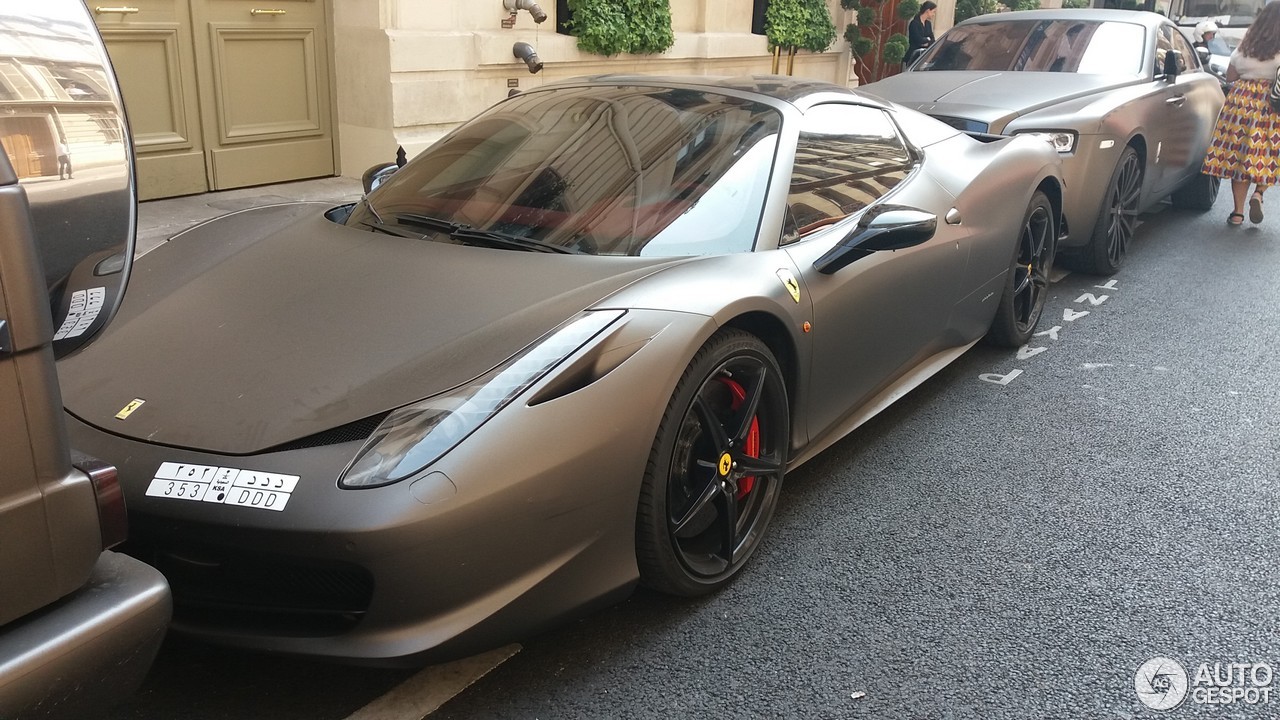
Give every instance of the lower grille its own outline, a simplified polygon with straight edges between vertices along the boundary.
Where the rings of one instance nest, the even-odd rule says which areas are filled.
[[[157,568],[168,578],[173,594],[175,624],[202,628],[295,637],[333,636],[353,628],[364,615],[372,598],[373,580],[367,570],[351,564],[325,563],[202,545],[175,545],[153,546],[131,543],[125,550]]]

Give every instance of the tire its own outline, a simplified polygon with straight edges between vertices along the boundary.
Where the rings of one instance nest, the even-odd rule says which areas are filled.
[[[1171,195],[1171,202],[1174,207],[1199,212],[1204,212],[1212,209],[1217,197],[1221,183],[1219,178],[1201,173],[1198,173],[1178,187]]]
[[[1033,195],[1024,215],[1012,263],[1001,299],[987,337],[991,344],[1016,348],[1026,343],[1031,337],[1043,311],[1056,249],[1057,227],[1052,206],[1044,194],[1038,191]]]
[[[760,339],[734,328],[717,332],[694,356],[670,399],[649,456],[637,510],[636,545],[641,582],[656,590],[674,595],[695,596],[712,592],[729,583],[758,547],[777,504],[786,465],[789,442],[789,409],[785,385],[773,355]]]
[[[1118,271],[1122,264],[1135,232],[1141,196],[1144,170],[1141,159],[1132,147],[1126,147],[1114,170],[1106,191],[1101,209],[1089,242],[1082,250],[1080,257],[1080,269],[1094,274],[1111,275]]]

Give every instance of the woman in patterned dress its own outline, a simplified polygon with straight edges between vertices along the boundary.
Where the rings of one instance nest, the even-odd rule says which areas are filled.
[[[1204,173],[1231,181],[1235,208],[1226,221],[1236,227],[1243,223],[1245,202],[1251,183],[1255,189],[1249,201],[1249,219],[1256,224],[1263,220],[1263,194],[1280,177],[1280,114],[1270,106],[1267,96],[1280,68],[1280,1],[1273,1],[1264,6],[1230,58],[1226,79],[1233,84],[1217,121],[1211,143],[1204,162]]]

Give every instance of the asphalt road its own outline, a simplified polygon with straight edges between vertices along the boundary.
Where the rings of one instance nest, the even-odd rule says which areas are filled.
[[[1113,280],[1073,274],[1054,284],[1039,336],[1019,353],[980,346],[849,437],[790,476],[768,538],[737,582],[713,597],[688,602],[641,591],[626,602],[524,643],[524,649],[442,707],[431,718],[1268,718],[1280,716],[1280,682],[1257,664],[1280,671],[1280,498],[1276,489],[1280,464],[1280,324],[1280,205],[1264,227],[1226,228],[1227,192],[1205,216],[1170,210],[1148,216],[1126,266]],[[343,718],[411,675],[333,667],[170,643],[143,692],[108,718]],[[1180,662],[1193,686],[1180,707],[1163,714],[1145,707],[1134,688],[1140,666],[1158,656]],[[1233,689],[1278,689],[1269,704],[1209,705],[1196,701],[1231,696]],[[1223,688],[1204,687],[1215,663],[1249,663],[1241,678],[1219,664]]]

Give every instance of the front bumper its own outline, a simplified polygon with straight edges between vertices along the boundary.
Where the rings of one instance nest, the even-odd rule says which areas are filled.
[[[362,438],[241,457],[157,446],[109,434],[72,418],[68,424],[75,445],[116,464],[130,505],[131,539],[125,549],[165,571],[174,589],[174,630],[206,641],[280,653],[325,657],[363,664],[404,667],[455,657],[512,641],[585,609],[624,597],[639,579],[634,552],[634,526],[640,483],[661,415],[687,360],[714,328],[706,316],[632,311],[643,328],[644,347],[588,385],[533,405],[527,402],[557,377],[549,375],[417,477],[377,488],[339,488],[336,479],[362,446]],[[245,471],[297,478],[281,510],[203,501],[163,496],[169,485],[152,483],[164,463]]]

